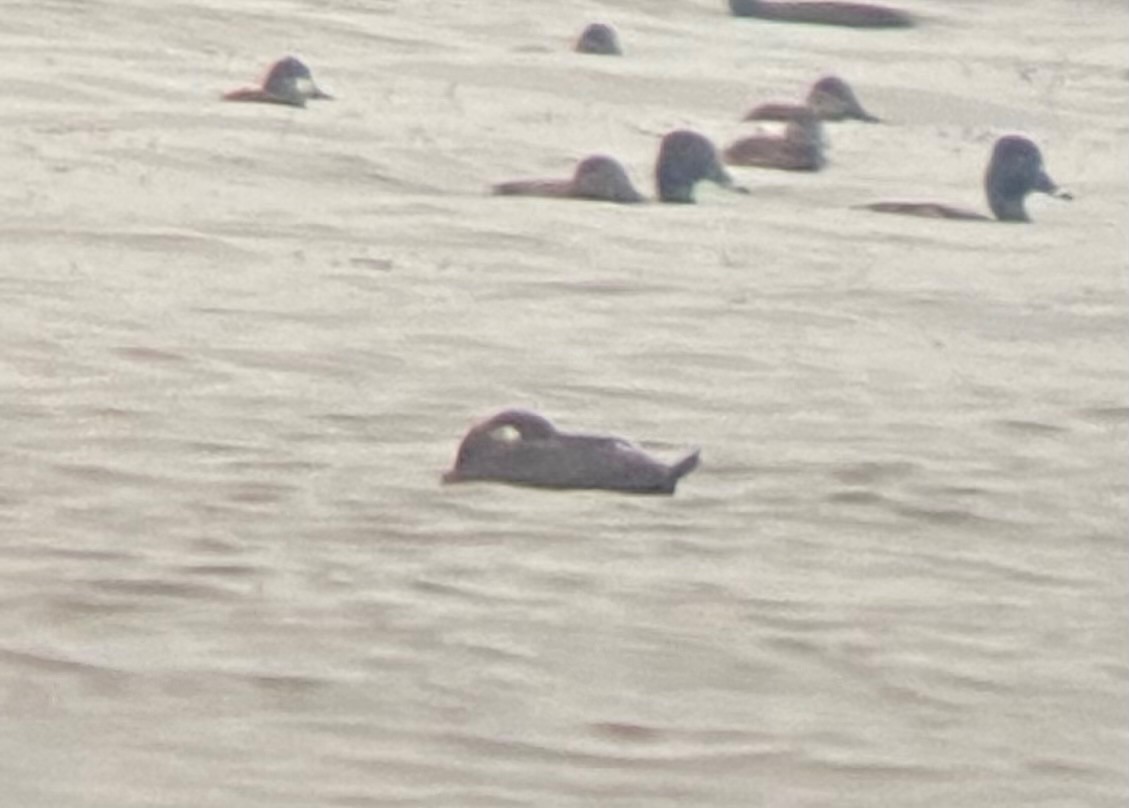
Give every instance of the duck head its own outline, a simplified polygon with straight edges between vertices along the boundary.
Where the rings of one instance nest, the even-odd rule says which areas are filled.
[[[292,56],[287,56],[275,62],[269,69],[263,81],[263,90],[279,98],[300,100],[303,104],[306,99],[332,100],[332,96],[320,89],[314,81],[310,70],[301,60]]]
[[[997,139],[984,179],[989,206],[999,221],[1030,222],[1024,203],[1026,196],[1034,190],[1062,199],[1072,199],[1071,194],[1060,189],[1046,172],[1039,148],[1028,138],[1016,135],[1009,135]]]
[[[225,93],[222,98],[229,101],[259,102],[304,107],[308,99],[329,99],[333,97],[321,90],[314,82],[309,68],[296,57],[288,56],[277,61],[269,67],[260,86],[242,88]]]
[[[442,476],[443,483],[451,483],[479,479],[492,479],[504,474],[508,471],[518,445],[541,441],[550,441],[558,435],[556,427],[546,418],[530,411],[517,409],[503,411],[476,425],[469,430],[459,447],[453,468]]]
[[[826,76],[815,83],[808,94],[806,103],[822,120],[833,121],[852,119],[876,123],[879,119],[871,115],[864,110],[850,86],[838,76]]]
[[[611,26],[601,23],[594,23],[587,26],[582,32],[575,45],[575,52],[602,55],[622,55],[617,33]]]
[[[636,190],[622,165],[613,158],[602,155],[595,155],[586,158],[577,165],[572,182],[573,195],[580,198],[600,200],[623,203],[643,202],[645,197]]]
[[[662,139],[656,165],[656,183],[659,197],[662,202],[694,203],[693,190],[698,181],[709,180],[723,187],[746,194],[746,189],[735,185],[731,176],[724,168],[712,143],[702,135],[688,130],[679,130],[667,134]]]

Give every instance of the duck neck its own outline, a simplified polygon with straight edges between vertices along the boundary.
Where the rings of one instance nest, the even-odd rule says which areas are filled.
[[[694,202],[693,191],[693,185],[689,184],[660,184],[659,191],[660,201],[668,203],[674,203],[691,204]]]
[[[1024,194],[1008,194],[988,189],[988,201],[990,209],[999,221],[1018,222],[1029,222],[1030,220],[1024,206]]]

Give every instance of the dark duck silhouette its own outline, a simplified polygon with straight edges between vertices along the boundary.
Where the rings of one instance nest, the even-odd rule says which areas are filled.
[[[748,166],[795,171],[816,171],[824,166],[822,122],[811,109],[804,109],[788,122],[783,136],[755,135],[742,138],[729,145],[723,152],[725,160],[730,165]]]
[[[984,184],[989,207],[996,220],[1008,222],[1030,222],[1025,206],[1025,199],[1030,192],[1038,191],[1060,199],[1072,199],[1072,194],[1059,188],[1046,172],[1040,150],[1030,139],[1018,135],[1001,136],[996,142],[984,177]],[[992,220],[988,216],[969,210],[936,203],[910,202],[879,202],[861,206],[867,209],[887,213],[894,213],[927,217],[967,220]]]
[[[612,26],[601,23],[592,23],[585,28],[575,43],[574,50],[580,53],[600,55],[623,55],[616,30]]]
[[[501,195],[583,199],[622,203],[645,202],[645,197],[636,190],[622,165],[616,159],[603,155],[592,155],[580,161],[571,178],[530,179],[516,180],[495,184],[492,188],[494,194]],[[709,180],[738,192],[746,191],[734,185],[732,178],[721,164],[713,144],[702,135],[685,130],[668,133],[661,141],[655,170],[659,200],[666,202],[693,203],[693,188],[700,180]]]
[[[633,203],[645,201],[645,197],[636,190],[622,165],[616,159],[603,155],[592,155],[579,162],[571,179],[530,179],[509,181],[493,185],[493,193],[500,195],[514,195],[584,199],[622,203]]]
[[[811,87],[804,104],[771,102],[757,106],[745,115],[744,120],[790,121],[807,110],[812,110],[820,120],[831,122],[853,119],[868,122],[880,121],[864,109],[849,84],[837,76],[827,76],[820,79]]]
[[[241,88],[225,93],[222,98],[229,101],[258,102],[304,107],[308,99],[332,99],[332,96],[321,90],[314,81],[310,70],[302,61],[291,55],[278,60],[269,67],[262,81],[261,86]]]
[[[724,168],[711,141],[698,133],[687,130],[678,130],[663,136],[655,168],[656,187],[660,201],[675,203],[694,203],[694,187],[702,180],[708,180],[720,186],[741,193],[747,193],[746,189],[735,185],[731,176]]]
[[[489,481],[524,486],[558,489],[598,489],[632,493],[673,494],[679,480],[699,465],[699,451],[695,450],[672,464],[662,463],[628,441],[615,437],[560,432],[547,418],[527,410],[511,409],[499,413],[471,428],[460,444],[453,469],[443,475],[443,482]]]
[[[732,14],[738,17],[750,17],[775,21],[817,24],[862,28],[899,28],[912,27],[915,20],[908,14],[896,9],[874,4],[813,0],[809,2],[789,2],[769,0],[729,0],[729,7]]]

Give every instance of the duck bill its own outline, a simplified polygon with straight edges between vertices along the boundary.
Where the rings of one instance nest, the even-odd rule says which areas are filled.
[[[746,187],[736,184],[733,178],[719,162],[708,178],[721,187],[737,194],[748,194],[749,190]]]
[[[1057,199],[1068,200],[1073,199],[1073,195],[1069,192],[1060,188],[1044,170],[1040,170],[1033,185],[1033,190],[1039,191]]]
[[[310,99],[325,100],[334,100],[333,96],[325,92],[311,80],[304,80],[299,85],[302,92]]]
[[[1040,172],[1038,181],[1035,182],[1035,191],[1040,191],[1058,200],[1074,200],[1074,194],[1058,186],[1053,180],[1047,172]]]
[[[846,108],[844,111],[844,117],[870,123],[879,123],[880,119],[872,115],[864,109],[852,92],[846,100]]]
[[[720,162],[715,162],[708,176],[710,180],[722,187],[729,188],[734,187],[734,182],[733,178]]]

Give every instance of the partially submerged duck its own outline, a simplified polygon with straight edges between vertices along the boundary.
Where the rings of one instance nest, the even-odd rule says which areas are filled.
[[[825,165],[823,149],[822,122],[811,109],[803,109],[787,124],[784,136],[755,135],[742,138],[729,145],[724,151],[724,158],[729,165],[750,166],[795,171],[817,171]]]
[[[526,486],[559,489],[599,489],[635,493],[673,494],[679,480],[699,465],[699,450],[694,450],[673,464],[666,464],[652,457],[633,444],[620,438],[561,432],[547,419],[537,413],[510,408],[470,428],[460,445],[453,468],[443,475],[443,482],[490,481]]]
[[[812,110],[822,121],[839,121],[851,119],[869,122],[880,121],[864,109],[849,84],[837,76],[826,76],[817,81],[810,90],[804,104],[793,104],[774,102],[759,105],[746,114],[743,120],[758,120],[787,121],[792,120],[807,110]]]
[[[996,142],[984,177],[984,184],[989,206],[996,220],[1011,222],[1030,222],[1024,203],[1026,196],[1035,190],[1060,199],[1073,199],[1071,194],[1059,188],[1046,172],[1039,148],[1028,138],[1016,135],[1001,136]],[[894,213],[934,218],[969,220],[992,220],[988,216],[972,211],[935,203],[905,202],[880,202],[861,206],[867,209],[887,213]]]
[[[574,46],[575,52],[600,55],[623,55],[616,30],[612,26],[601,23],[594,23],[587,26],[580,35]]]
[[[310,69],[301,61],[291,55],[274,62],[268,69],[259,87],[247,87],[228,92],[223,95],[224,100],[281,104],[293,106],[304,107],[308,99],[332,99],[332,96],[321,90],[314,81]]]
[[[587,199],[620,203],[635,203],[645,201],[645,197],[636,190],[622,165],[613,158],[601,154],[584,158],[577,166],[571,179],[534,179],[503,182],[493,186],[493,193],[500,195],[513,195]]]
[[[820,24],[864,28],[897,28],[912,27],[915,23],[910,15],[899,10],[880,5],[844,2],[827,2],[820,0],[809,2],[778,2],[767,0],[729,0],[729,7],[732,14],[738,17],[752,17],[776,21]]]
[[[733,180],[720,162],[713,144],[702,135],[686,130],[679,130],[666,135],[661,142],[656,165],[656,183],[660,201],[693,203],[693,188],[700,180],[708,180],[738,192],[746,191],[734,185]],[[571,179],[532,179],[508,181],[494,185],[492,189],[494,194],[595,200],[621,203],[635,203],[645,201],[645,197],[636,190],[622,165],[610,156],[594,155],[580,161]]]

